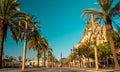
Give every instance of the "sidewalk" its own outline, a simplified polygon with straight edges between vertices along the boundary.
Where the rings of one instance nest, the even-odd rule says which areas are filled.
[[[108,68],[110,69],[106,68],[106,69],[101,68],[97,71],[94,69],[96,68],[71,68],[69,69],[74,69],[81,70],[86,72],[120,72],[120,70],[116,70],[111,68],[112,69]]]
[[[98,69],[100,70],[96,71],[95,68],[91,69],[86,69],[86,72],[116,72],[114,69]]]

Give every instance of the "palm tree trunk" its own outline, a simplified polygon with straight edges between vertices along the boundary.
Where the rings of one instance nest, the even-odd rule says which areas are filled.
[[[106,29],[107,35],[110,45],[111,50],[113,55],[115,65],[115,69],[119,69],[119,66],[117,58],[115,49],[114,45],[113,36],[112,32],[113,32],[111,19],[108,17],[106,17]]]
[[[39,68],[39,58],[40,54],[39,51],[39,47],[38,49],[38,57],[37,55],[38,61],[37,65]]]
[[[3,49],[4,37],[3,27],[3,23],[1,19],[0,21],[0,70],[2,67],[2,63],[3,53]]]
[[[3,37],[3,32],[0,28],[0,70],[2,67],[2,63],[3,51],[3,42],[4,44]]]
[[[88,67],[89,69],[90,67],[90,61],[89,60],[90,60],[88,56]]]
[[[81,58],[79,54],[79,69],[81,66]]]
[[[26,52],[27,44],[27,40],[25,39],[27,39],[25,35],[24,42],[23,52],[22,65],[22,71],[26,70],[25,69],[26,57]]]
[[[46,64],[46,62],[45,64],[46,60],[45,53],[44,51],[44,68]]]

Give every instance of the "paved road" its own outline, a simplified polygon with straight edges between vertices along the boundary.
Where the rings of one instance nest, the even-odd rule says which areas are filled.
[[[86,72],[83,70],[79,70],[66,68],[26,68],[24,72]],[[22,72],[21,69],[15,68],[5,68],[1,70],[0,71],[1,72]]]
[[[96,72],[93,67],[93,70],[92,68],[88,69],[84,70],[86,69],[74,68],[26,68],[24,72]],[[22,72],[20,68],[3,68],[5,69],[1,69],[0,72]],[[120,71],[116,71],[113,69],[99,69],[99,71],[97,71],[98,72],[120,72]]]

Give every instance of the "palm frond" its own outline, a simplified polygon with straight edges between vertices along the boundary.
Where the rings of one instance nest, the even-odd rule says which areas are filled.
[[[22,12],[15,12],[17,13],[13,13],[10,18],[16,18],[19,17],[17,18],[22,17],[26,17],[28,15],[26,13]]]
[[[8,21],[4,21],[3,23],[4,25],[3,29],[4,35],[3,33],[4,39],[6,39],[7,35],[8,25],[7,27]]]
[[[120,33],[120,24],[115,24],[115,26],[119,33]]]
[[[4,5],[5,1],[3,0],[1,0],[0,9],[1,15],[4,19],[5,13],[4,15],[5,10]]]
[[[119,15],[120,17],[120,1],[111,9],[110,13],[111,12],[112,15],[113,13],[113,16]]]
[[[98,10],[91,8],[87,8],[89,9],[84,9],[83,11],[83,15],[86,19],[87,15],[93,14],[95,16],[103,17],[105,15],[99,10]]]
[[[18,28],[13,26],[14,25],[10,25],[9,27],[11,32],[12,32],[12,37],[16,42],[17,44],[18,42],[18,37],[17,39],[18,32]]]
[[[37,44],[36,41],[32,40],[30,40],[28,46],[29,50],[30,50],[36,47]]]
[[[98,0],[98,2],[100,6],[104,12],[104,13],[108,13],[109,15],[109,9],[111,9],[112,4],[114,0]]]

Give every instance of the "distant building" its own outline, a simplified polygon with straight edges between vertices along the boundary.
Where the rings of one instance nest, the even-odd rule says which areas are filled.
[[[38,65],[38,61],[36,60],[30,60],[32,61],[27,61],[26,64],[26,66],[37,66]],[[41,59],[39,62],[39,66],[43,66],[43,61]]]
[[[11,67],[9,68],[14,67],[20,67],[21,66],[21,62],[16,60],[4,59],[3,60],[3,67],[6,68],[6,67],[8,68]]]
[[[90,19],[89,23],[88,21],[84,30],[82,38],[79,42],[78,44],[74,45],[74,48],[79,48],[79,46],[87,40],[89,40],[93,41],[93,35],[92,31],[94,30],[96,36],[96,44],[97,46],[102,43],[107,41],[106,32],[106,30],[104,26],[99,24],[94,24],[94,25],[92,28],[92,24]],[[99,30],[99,34],[97,34],[98,32]],[[93,28],[94,27],[94,29]]]
[[[95,41],[97,46],[102,43],[107,41],[106,32],[106,30],[104,26],[99,24],[96,24],[92,25],[91,19],[89,22],[87,22],[86,26],[83,33],[82,39],[80,40],[78,44],[74,45],[74,49],[76,49],[80,48],[80,45],[81,47],[83,43],[87,40],[89,40],[93,42],[94,37],[95,35],[96,39]],[[89,59],[84,57],[84,55],[81,59],[83,64],[84,65],[89,62],[94,64],[94,60],[90,58]],[[94,31],[94,36],[93,34]],[[92,45],[92,44],[91,43],[91,45]],[[89,60],[89,61],[88,62],[88,60]]]

